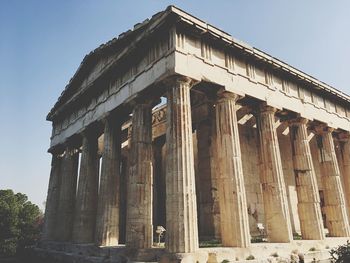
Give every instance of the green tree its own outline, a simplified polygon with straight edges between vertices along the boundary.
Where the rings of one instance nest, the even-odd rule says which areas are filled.
[[[0,190],[0,256],[10,256],[20,252],[27,246],[33,245],[40,235],[40,230],[42,223],[42,219],[43,217],[41,212],[37,205],[33,204],[28,200],[27,196],[21,193],[14,194],[13,190]]]
[[[333,261],[331,262],[340,263],[346,263],[350,262],[350,244],[349,239],[346,244],[338,246],[337,248],[331,249],[330,253]]]

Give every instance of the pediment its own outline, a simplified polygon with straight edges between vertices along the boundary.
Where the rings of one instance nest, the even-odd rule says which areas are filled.
[[[174,6],[169,6],[167,9],[154,15],[149,19],[135,25],[132,30],[128,30],[117,37],[100,46],[93,51],[86,55],[76,72],[65,88],[58,100],[47,116],[47,120],[53,121],[63,110],[65,106],[76,100],[94,84],[95,88],[99,86],[97,82],[103,75],[108,76],[108,73],[112,74],[111,68],[120,62],[121,58],[126,58],[129,52],[148,37],[156,32],[160,25],[167,23],[168,27],[178,23],[182,23],[190,33],[209,38],[227,49],[235,49],[240,55],[250,61],[256,61],[265,67],[269,67],[274,71],[278,71],[290,77],[298,80],[319,91],[340,101],[344,104],[348,104],[350,100],[349,96],[322,82],[261,51],[238,40],[221,30],[197,18]]]
[[[63,91],[52,109],[47,116],[47,120],[53,120],[54,116],[61,106],[68,103],[73,100],[82,93],[90,86],[97,81],[99,77],[105,73],[113,64],[117,62],[119,58],[128,53],[128,49],[132,47],[138,41],[152,31],[156,25],[162,22],[171,12],[171,8],[169,6],[166,10],[153,15],[151,19],[147,19],[142,22],[134,25],[133,29],[122,33],[117,37],[103,44],[85,56],[77,70]]]

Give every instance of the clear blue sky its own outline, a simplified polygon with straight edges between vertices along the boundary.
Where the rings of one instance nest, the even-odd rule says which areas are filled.
[[[349,94],[350,60],[350,1],[309,0],[241,1],[235,0],[219,1],[173,1],[151,0],[147,1],[75,0],[58,1],[54,0],[0,0],[0,189],[10,188],[27,194],[32,201],[42,207],[46,197],[51,157],[47,152],[51,130],[51,124],[45,120],[46,115],[76,70],[84,56],[99,45],[111,39],[169,5],[173,4],[222,29],[235,37],[272,55]]]

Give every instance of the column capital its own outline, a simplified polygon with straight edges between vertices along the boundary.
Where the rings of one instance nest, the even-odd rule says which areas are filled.
[[[57,160],[62,160],[64,156],[64,152],[59,152],[61,153],[54,152],[56,153],[51,153],[52,155],[51,166],[54,165]]]
[[[192,87],[197,81],[189,77],[180,75],[177,75],[169,77],[162,82],[169,88],[174,87],[172,86],[177,85],[182,84],[187,85],[190,87]]]
[[[81,136],[84,140],[84,138],[91,139],[95,139],[96,137],[96,140],[99,136],[98,137],[98,132],[96,131],[97,130],[91,127],[88,127],[84,129],[81,133]]]
[[[243,97],[239,95],[225,90],[221,90],[217,92],[217,103],[221,103],[226,101],[228,100],[232,101],[237,102],[238,98],[239,99]]]
[[[275,114],[277,112],[277,108],[267,105],[264,101],[264,103],[259,104],[258,109],[259,112],[262,113],[266,113]]]
[[[251,105],[252,110],[252,114],[256,115],[259,114],[275,114],[277,112],[277,108],[267,105],[267,103],[265,102],[256,102],[258,103],[254,103],[254,105]]]
[[[124,115],[123,113],[109,112],[101,121],[102,124],[105,125],[106,125],[106,122],[117,125],[120,125],[127,120],[129,116],[125,111]]]
[[[135,104],[133,106],[133,111],[135,111],[135,109],[144,108],[144,107],[148,108],[153,106],[154,102],[154,101],[150,99],[148,100],[139,100],[135,101]]]
[[[314,126],[314,129],[313,127],[314,132],[318,135],[323,135],[328,133],[332,133],[335,129],[326,125],[327,124],[322,124]]]
[[[76,147],[78,146],[74,143],[76,142],[72,143],[71,141],[66,141],[64,144],[64,152],[67,153],[73,154],[77,152],[79,152],[79,147]]]
[[[63,151],[69,151],[74,152],[75,150],[78,151],[81,145],[81,136],[77,134],[67,139],[62,145]]]
[[[148,106],[152,107],[158,104],[159,101],[160,103],[160,100],[157,100],[152,97],[137,97],[131,101],[130,104],[132,111],[137,107],[141,107],[144,106],[148,107]]]
[[[350,135],[349,131],[344,131],[339,133],[338,132],[337,139],[340,141],[345,142],[349,141],[350,137]]]
[[[295,118],[288,120],[288,125],[291,126],[299,126],[304,124],[305,126],[309,121],[309,120],[305,118],[301,117],[296,117],[298,118]]]
[[[53,156],[62,156],[62,155],[64,152],[66,147],[65,144],[58,144],[60,145],[56,145],[55,147],[52,147],[48,149],[48,153],[49,153]]]

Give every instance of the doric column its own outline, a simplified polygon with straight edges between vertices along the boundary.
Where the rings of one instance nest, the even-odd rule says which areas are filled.
[[[162,136],[155,139],[153,143],[153,186],[154,184],[153,191],[153,217],[155,225],[154,228],[158,226],[166,227],[166,187],[164,169],[163,158],[162,154],[163,152],[163,148],[165,141],[165,136]]]
[[[59,195],[59,199],[57,211],[58,218],[56,222],[56,240],[61,241],[71,241],[73,225],[76,191],[79,153],[78,150],[71,146],[67,146],[61,163],[60,174],[61,178]]]
[[[197,162],[198,168],[196,176],[196,188],[197,196],[198,216],[199,238],[206,240],[210,240],[215,239],[216,235],[214,211],[214,205],[212,177],[211,164],[212,164],[211,159],[212,158],[210,148],[211,148],[211,144],[216,143],[211,141],[212,126],[210,120],[206,119],[198,123],[196,131],[197,143]]]
[[[166,231],[166,248],[171,252],[177,252],[184,253],[193,252],[198,249],[198,236],[197,219],[194,162],[192,134],[192,125],[190,95],[190,80],[179,77],[171,83],[167,95],[167,123],[166,146],[167,152],[166,175]]]
[[[307,131],[307,120],[303,118],[298,118],[300,119],[290,121],[290,135],[292,147],[293,161],[297,193],[298,197],[298,212],[300,220],[301,230],[303,239],[319,240],[324,239],[325,235],[324,234],[319,194],[316,177],[312,160]]]
[[[119,212],[119,238],[118,243],[121,244],[125,244],[126,233],[126,229],[127,199],[127,187],[128,167],[128,158],[126,153],[124,157],[122,154],[121,165],[121,174],[120,179],[119,196],[120,200],[119,205],[120,203]]]
[[[347,207],[347,211],[350,217],[350,137],[348,132],[345,134],[341,134],[341,139],[342,145],[341,149],[342,149],[343,168],[343,172],[344,192]]]
[[[117,120],[115,116],[110,116],[105,119],[104,138],[104,145],[102,157],[102,163],[100,181],[100,186],[98,195],[98,199],[96,223],[96,231],[95,236],[96,244],[102,246],[114,246],[118,244],[119,234],[119,204],[120,174],[121,150],[121,123]]]
[[[61,177],[60,173],[62,158],[59,154],[53,153],[52,155],[51,170],[48,188],[48,192],[46,201],[45,216],[43,235],[42,240],[53,240],[55,236],[54,237],[54,232],[56,227],[57,219],[58,213],[57,215],[58,201],[59,203],[60,181]]]
[[[135,248],[151,248],[153,241],[152,210],[152,183],[153,178],[152,163],[152,105],[149,103],[139,104],[134,107],[132,118],[132,130],[130,146],[128,187],[127,210],[126,245]]]
[[[212,190],[211,192],[213,200],[213,205],[212,209],[213,217],[213,221],[215,229],[215,239],[221,240],[220,211],[220,206],[218,188],[218,183],[220,179],[219,177],[220,173],[218,168],[219,164],[217,160],[217,155],[218,157],[217,150],[217,146],[216,139],[217,141],[216,128],[216,115],[214,106],[211,113],[210,112],[210,117],[212,121],[213,125],[211,126],[212,132],[211,130],[211,135],[210,142],[211,140],[210,152],[210,156],[211,180]]]
[[[240,144],[237,119],[235,106],[238,95],[226,92],[220,94],[215,107],[216,115],[216,131],[217,159],[218,178],[217,183],[220,208],[221,230],[222,246],[239,247],[248,247],[250,243],[249,222],[248,218],[246,197],[242,165]]]
[[[345,201],[340,176],[340,172],[335,152],[331,128],[322,129],[317,136],[317,140],[320,151],[322,176],[321,177],[322,183],[324,190],[324,200],[325,204],[324,209],[326,216],[326,223],[330,236],[339,237],[343,237],[350,236],[349,222],[348,219],[345,206]]]
[[[80,166],[78,187],[76,201],[73,235],[73,242],[78,243],[94,243],[94,239],[96,220],[96,216],[98,192],[99,170],[99,158],[97,153],[98,147],[97,135],[89,131],[85,131],[83,134],[83,138],[81,159]]]
[[[293,240],[289,211],[282,166],[279,145],[275,125],[275,108],[261,104],[256,115],[259,140],[260,160],[261,172],[260,170],[264,206],[266,229],[269,242],[289,242]]]

